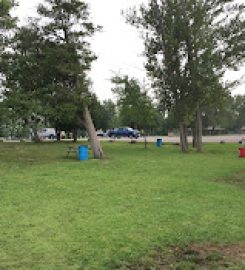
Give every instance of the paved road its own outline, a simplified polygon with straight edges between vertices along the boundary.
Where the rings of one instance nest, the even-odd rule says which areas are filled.
[[[228,135],[208,136],[203,136],[203,142],[206,143],[218,143],[222,141],[229,143],[237,143],[244,138],[245,140],[245,134],[239,134],[237,135]],[[157,137],[158,138],[162,138],[164,142],[177,143],[181,142],[180,141],[179,137],[175,136],[150,136],[146,138],[148,142],[156,142]],[[118,139],[115,139],[115,141],[130,141],[130,139],[126,138],[122,138]],[[141,137],[136,140],[142,142],[145,140],[143,139],[145,138]],[[101,138],[101,140],[106,141],[111,140],[110,138]],[[192,137],[188,137],[188,140],[191,144],[192,140]]]
[[[245,134],[238,134],[236,135],[229,135],[209,136],[203,136],[203,142],[206,143],[218,143],[222,141],[229,143],[237,143],[244,138],[245,141]],[[180,142],[180,140],[178,136],[150,136],[146,138],[148,142],[156,142],[157,138],[162,138],[163,140],[163,142],[178,143]],[[128,138],[122,138],[118,139],[114,139],[112,140],[119,141],[132,141]],[[107,138],[103,138],[99,137],[99,139],[103,141],[108,141],[113,139],[106,137]],[[137,141],[142,142],[144,142],[144,138],[142,137],[141,137],[137,139]],[[19,140],[11,140],[7,141],[3,140],[6,142],[19,142]],[[188,140],[191,144],[192,140],[192,137],[188,137]],[[61,140],[64,141],[74,141],[71,139],[67,139],[65,140]],[[80,140],[78,141],[87,141],[87,139],[85,138]],[[27,140],[26,142],[30,141],[31,140]],[[49,141],[54,141],[52,140],[46,140]]]

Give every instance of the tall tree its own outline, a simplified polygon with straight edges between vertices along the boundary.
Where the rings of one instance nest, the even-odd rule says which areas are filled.
[[[156,90],[157,97],[161,102],[165,104],[165,108],[173,111],[179,124],[181,148],[185,153],[188,149],[187,136],[187,127],[190,115],[189,88],[189,83],[186,77],[187,71],[186,56],[183,50],[183,45],[184,33],[182,28],[180,3],[176,1],[164,1],[150,0],[148,6],[141,5],[139,13],[137,13],[135,9],[132,14],[128,17],[128,21],[134,25],[142,29],[144,34],[145,48],[145,54],[147,58],[146,68],[149,76],[152,81],[152,85]]]
[[[145,34],[145,53],[148,61],[146,67],[160,98],[165,101],[168,107],[175,111],[175,117],[179,123],[180,131],[181,147],[182,151],[187,151],[188,147],[186,137],[186,125],[191,121],[195,113],[196,123],[196,139],[198,152],[202,150],[202,127],[201,123],[202,117],[202,107],[218,96],[226,93],[219,82],[226,67],[235,67],[242,62],[244,55],[244,18],[243,14],[244,8],[243,4],[238,4],[231,0],[207,0],[203,1],[189,0],[177,0],[173,1],[165,0],[161,1],[155,0],[150,0],[148,6],[141,5],[139,13],[135,10],[128,18],[129,23],[141,28]],[[228,11],[230,16],[226,17]]]
[[[185,0],[181,0],[184,17],[183,18],[183,24],[185,28],[185,42],[188,59],[188,63],[191,97],[195,112],[195,128],[194,137],[196,141],[197,150],[202,152],[202,112],[204,107],[211,103],[219,105],[221,100],[227,96],[227,89],[223,87],[220,82],[227,67],[237,68],[242,62],[244,58],[244,44],[245,40],[244,33],[244,5],[232,0],[228,1],[212,1],[208,0],[204,1]]]
[[[97,138],[93,122],[88,108],[89,84],[87,74],[90,69],[92,61],[96,59],[90,48],[87,37],[91,37],[98,28],[93,25],[89,19],[89,13],[88,6],[84,1],[74,0],[46,0],[44,4],[39,5],[38,12],[44,18],[48,19],[46,24],[43,29],[45,34],[45,37],[50,56],[55,57],[55,60],[49,68],[53,71],[53,82],[49,86],[48,90],[51,96],[50,101],[55,103],[53,109],[68,107],[72,112],[72,118],[76,118],[78,122],[83,124],[86,129],[90,139],[91,145],[95,158],[102,158],[104,155],[100,144]]]
[[[6,88],[5,93],[6,103],[11,110],[21,119],[23,119],[24,123],[29,124],[33,131],[33,138],[36,142],[38,139],[38,124],[40,120],[40,116],[42,116],[45,111],[45,106],[42,102],[42,93],[41,91],[44,86],[42,74],[42,64],[43,52],[41,44],[42,40],[38,28],[33,25],[26,27],[22,27],[16,30],[16,33],[11,44],[11,50],[4,53],[3,58],[4,67],[3,71],[6,78],[5,87]]]
[[[3,101],[5,97],[4,95],[5,85],[6,80],[4,72],[6,67],[5,56],[6,51],[12,41],[13,31],[16,26],[16,18],[12,17],[10,13],[11,9],[16,5],[15,1],[11,0],[0,0],[0,97],[1,107],[0,105],[1,113],[0,121],[1,129],[2,133],[6,133],[4,131],[10,122],[12,118],[16,117],[12,111],[7,106],[5,101]],[[10,115],[13,116],[13,117],[10,117]],[[8,134],[3,134],[6,135]]]

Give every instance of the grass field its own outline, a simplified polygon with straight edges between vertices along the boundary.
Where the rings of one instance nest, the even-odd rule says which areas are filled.
[[[102,161],[94,160],[79,163],[75,158],[65,159],[67,144],[47,143],[39,145],[28,143],[0,143],[0,270],[73,270],[77,269],[96,270],[122,269],[126,263],[134,263],[146,254],[157,247],[166,248],[176,245],[180,246],[196,243],[230,244],[245,243],[245,159],[238,158],[238,144],[212,144],[205,146],[204,154],[198,154],[194,151],[188,154],[180,154],[178,146],[168,145],[158,148],[151,144],[146,151],[141,144],[107,143],[103,145],[108,158]]]

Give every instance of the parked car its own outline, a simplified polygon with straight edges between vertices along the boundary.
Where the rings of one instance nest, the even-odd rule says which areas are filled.
[[[97,136],[102,137],[106,136],[106,134],[102,131],[104,130],[97,130],[96,132]]]
[[[136,138],[136,139],[140,136],[140,132],[138,130],[130,128],[131,127],[121,127],[111,130],[109,130],[107,134],[109,138],[110,137],[116,137],[118,138],[123,137]]]
[[[44,128],[41,130],[42,131],[38,133],[39,138],[44,139],[55,139],[57,137],[56,130],[53,128]]]

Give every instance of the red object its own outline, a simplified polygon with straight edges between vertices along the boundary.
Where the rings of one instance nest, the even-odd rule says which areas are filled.
[[[245,157],[245,148],[239,148],[240,152],[240,157]]]

